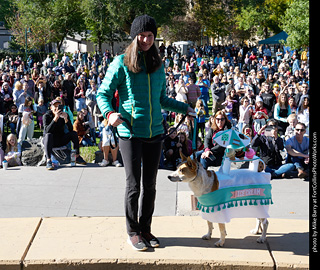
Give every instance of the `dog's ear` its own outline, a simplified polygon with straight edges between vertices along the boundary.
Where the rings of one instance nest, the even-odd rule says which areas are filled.
[[[192,160],[189,156],[187,159],[187,164],[190,169],[195,170],[196,170],[197,166],[197,164],[195,160]]]
[[[193,162],[191,158],[189,156],[187,159],[187,163],[188,167],[192,168],[193,164]]]
[[[181,152],[183,151],[180,151],[180,155],[182,162],[187,161],[187,157]]]
[[[196,157],[195,150],[192,155],[193,155],[193,159],[196,164],[198,161]]]

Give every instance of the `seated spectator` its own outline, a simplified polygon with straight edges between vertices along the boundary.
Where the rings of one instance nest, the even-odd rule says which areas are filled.
[[[94,80],[90,80],[90,87],[87,89],[86,94],[86,103],[89,111],[91,115],[93,115],[94,109],[97,104],[96,98],[97,90],[96,84]]]
[[[4,118],[4,120],[10,128],[10,130],[12,134],[16,134],[16,128],[19,116],[18,117],[18,113],[17,106],[14,104],[13,103],[10,107],[10,109],[6,114]]]
[[[192,153],[192,141],[188,139],[188,138],[185,132],[181,131],[180,130],[178,134],[179,142],[181,145],[181,147],[178,147],[180,153],[181,150],[182,152],[185,156],[190,156]]]
[[[25,140],[26,135],[29,140],[33,139],[34,132],[34,124],[33,113],[34,115],[33,106],[33,101],[32,97],[28,96],[25,100],[24,104],[21,104],[19,107],[18,112],[21,116],[21,127],[19,131],[19,137],[18,142],[20,143]]]
[[[101,139],[99,144],[99,148],[102,149],[104,158],[99,164],[99,166],[104,167],[108,165],[109,165],[109,152],[111,152],[113,162],[112,163],[113,166],[118,167],[122,167],[122,164],[117,160],[117,156],[119,148],[118,144],[114,149],[110,147],[111,143],[114,147],[115,145],[115,139],[118,140],[112,135],[112,131],[111,126],[108,125],[108,120],[104,119],[103,123],[104,127],[102,131],[102,139]]]
[[[90,127],[88,126],[86,126],[84,119],[84,115],[82,111],[77,112],[77,116],[76,120],[73,125],[73,128],[76,132],[78,136],[79,144],[81,146],[92,146],[93,144],[89,136],[90,131]]]
[[[239,108],[239,113],[240,113],[238,121],[238,125],[237,125],[239,132],[242,132],[244,126],[249,124],[253,110],[253,108],[252,104],[249,103],[249,99],[247,97],[243,97],[240,102],[241,104]]]
[[[274,108],[274,118],[278,121],[279,131],[280,136],[284,135],[285,132],[288,125],[287,117],[291,114],[291,109],[288,103],[288,99],[286,94],[284,93],[280,93],[279,96],[278,101]]]
[[[233,117],[233,111],[234,103],[235,103],[239,102],[237,100],[232,98],[231,94],[228,94],[226,98],[225,103],[224,101],[221,105],[225,106],[224,109],[223,109],[227,116],[229,121],[231,122]]]
[[[177,128],[177,132],[178,132],[182,131],[186,133],[187,137],[191,137],[189,136],[192,135],[190,131],[191,131],[190,128],[190,124],[189,126],[190,122],[189,124],[188,119],[187,117],[184,122]],[[179,123],[183,117],[183,115],[181,114],[177,114],[175,118],[174,127],[177,127]]]
[[[187,102],[188,100],[187,96],[188,90],[188,88],[186,87],[184,82],[182,78],[180,78],[178,82],[179,83],[175,85],[176,96],[176,100],[183,102]]]
[[[289,126],[286,128],[285,135],[285,140],[287,140],[295,135],[295,134],[294,130],[296,125],[298,122],[297,117],[295,113],[293,113],[289,115],[287,119],[288,121]]]
[[[43,139],[44,149],[47,161],[46,169],[50,170],[54,170],[51,159],[52,149],[55,147],[61,147],[67,145],[71,140],[73,144],[73,147],[76,151],[76,163],[85,165],[86,163],[80,155],[79,148],[79,142],[77,134],[73,129],[71,122],[67,113],[63,112],[59,105],[62,105],[60,100],[55,99],[51,103],[50,108],[43,117],[44,130],[43,135]],[[65,133],[65,126],[67,126],[68,131],[69,132]]]
[[[56,100],[60,101],[62,106],[63,106],[63,112],[66,112],[68,114],[69,118],[70,121],[73,126],[74,121],[73,116],[73,114],[69,106],[66,105],[63,98],[59,97],[57,97]]]
[[[256,133],[265,125],[268,118],[268,114],[267,110],[263,107],[263,101],[261,97],[259,96],[256,97],[255,109],[252,117],[253,119],[254,129]]]
[[[181,145],[183,144],[179,143],[179,138],[177,135],[177,131],[174,131],[165,139],[163,144],[165,159],[166,157],[166,165],[168,168],[175,169],[177,161],[180,156],[179,151],[179,147],[183,146]],[[167,131],[170,133],[174,127],[172,127]]]
[[[9,134],[6,141],[6,147],[4,159],[8,162],[8,165],[9,167],[20,166],[22,165],[21,160],[21,147],[18,143],[16,135],[12,134]]]
[[[15,89],[13,91],[13,96],[14,102],[16,105],[18,109],[21,104],[24,104],[25,98],[27,97],[28,83],[25,82],[23,85],[20,81],[17,81],[15,84]]]
[[[2,163],[4,159],[4,150],[5,148],[3,142],[3,136],[1,128],[0,129],[0,168],[2,168]]]
[[[84,116],[84,120],[85,128],[89,128],[90,129],[89,134],[90,138],[94,145],[96,145],[96,135],[95,124],[93,120],[92,115],[88,110],[89,109],[85,108],[81,110]]]
[[[298,122],[295,127],[295,135],[287,140],[286,143],[286,149],[289,156],[289,162],[291,158],[291,160],[298,172],[298,177],[301,178],[307,178],[308,176],[309,153],[309,138],[305,136],[304,136],[306,132],[306,125],[303,123]]]
[[[309,97],[308,95],[304,95],[303,97],[302,95],[299,106],[297,110],[297,118],[300,123],[304,123],[306,126],[306,135],[309,135]]]
[[[7,112],[12,104],[13,104],[13,92],[8,82],[4,82],[2,86],[1,92],[0,93],[0,97],[2,94],[4,109],[4,111]]]
[[[274,107],[276,103],[276,97],[273,93],[271,88],[270,88],[268,83],[263,83],[262,88],[259,94],[260,96],[263,100],[264,106],[267,110],[268,112],[268,116],[271,117],[273,116],[274,108]]]
[[[214,142],[214,138],[218,132],[229,129],[231,128],[231,124],[227,118],[226,114],[222,111],[219,111],[215,114],[212,125],[205,137],[204,144],[205,149],[196,153],[196,156],[198,160],[206,170],[210,166],[221,166],[222,161],[224,154],[225,148],[219,145]]]
[[[86,92],[85,79],[81,79],[79,78],[77,82],[77,85],[75,89],[74,90],[74,95],[76,107],[77,112],[78,111],[82,110],[81,109],[86,107],[86,99],[85,94]]]
[[[291,111],[291,113],[297,113],[297,105],[296,105],[294,97],[290,96],[288,98],[288,103],[290,107]]]
[[[38,120],[40,130],[44,129],[43,128],[43,116],[47,111],[48,110],[46,105],[44,105],[44,101],[43,99],[39,99],[38,101],[37,112],[37,122]]]
[[[291,163],[285,164],[283,166],[283,159],[281,155],[280,151],[284,149],[284,146],[282,138],[278,136],[278,126],[272,126],[271,131],[266,132],[262,134],[267,127],[271,127],[271,125],[264,125],[258,132],[253,139],[251,143],[252,147],[260,147],[260,157],[266,165],[265,171],[271,173],[271,179],[283,178],[287,176],[286,174],[288,174],[294,170],[295,166]]]
[[[204,145],[203,142],[200,137],[197,137],[197,149],[195,150],[200,151],[204,149]]]

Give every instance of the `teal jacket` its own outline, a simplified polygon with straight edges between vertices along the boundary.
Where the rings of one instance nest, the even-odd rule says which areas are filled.
[[[175,100],[166,96],[166,80],[163,66],[153,73],[149,74],[145,73],[145,68],[144,61],[142,61],[142,71],[138,73],[131,72],[124,64],[124,55],[120,55],[113,60],[108,69],[105,77],[97,93],[97,103],[105,119],[107,114],[113,110],[111,102],[113,97],[114,92],[118,89],[119,95],[119,113],[130,122],[133,129],[133,137],[150,138],[163,133],[163,117],[161,112],[161,108],[171,111],[186,114],[188,108],[187,104]],[[130,133],[128,127],[124,123],[118,126],[118,131],[121,137],[129,137]]]

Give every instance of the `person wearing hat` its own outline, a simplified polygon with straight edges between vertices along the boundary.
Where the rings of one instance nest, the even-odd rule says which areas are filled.
[[[162,123],[163,119],[161,109],[184,114],[194,111],[186,104],[173,99],[166,96],[166,82],[164,68],[154,41],[157,35],[157,27],[154,18],[147,15],[143,15],[134,19],[130,33],[132,40],[131,44],[126,48],[125,53],[114,58],[97,93],[97,103],[104,117],[108,119],[110,125],[117,127],[120,137],[119,143],[126,174],[125,210],[128,238],[128,243],[136,250],[143,251],[147,249],[147,245],[154,247],[159,247],[159,241],[151,232],[151,224],[154,207],[156,191],[156,179],[162,148],[161,136],[164,132]],[[119,113],[112,106],[112,99],[116,88],[119,94]],[[143,184],[142,199],[139,207],[141,175]],[[131,134],[127,122],[131,124],[132,130]],[[141,161],[143,171],[141,173]],[[126,124],[122,119],[126,120]]]
[[[54,99],[50,104],[50,109],[43,116],[43,128],[44,126],[43,137],[44,150],[47,161],[46,166],[47,170],[53,170],[52,159],[51,161],[52,148],[59,147],[67,145],[70,141],[73,143],[73,147],[76,151],[76,163],[85,165],[86,163],[80,155],[79,148],[79,142],[77,133],[73,129],[71,122],[67,113],[60,110],[59,105],[62,105],[60,100]],[[65,128],[66,126],[69,132],[65,133]]]

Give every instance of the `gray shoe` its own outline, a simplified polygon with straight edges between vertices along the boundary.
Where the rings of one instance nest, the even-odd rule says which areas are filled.
[[[146,245],[141,236],[142,235],[136,235],[132,236],[133,237],[128,236],[128,240],[127,241],[129,245],[131,245],[134,250],[140,251],[144,251],[148,249],[147,245]]]
[[[159,241],[155,236],[150,233],[142,233],[142,237],[151,247],[156,248],[154,247],[158,247],[160,246],[160,242]]]

